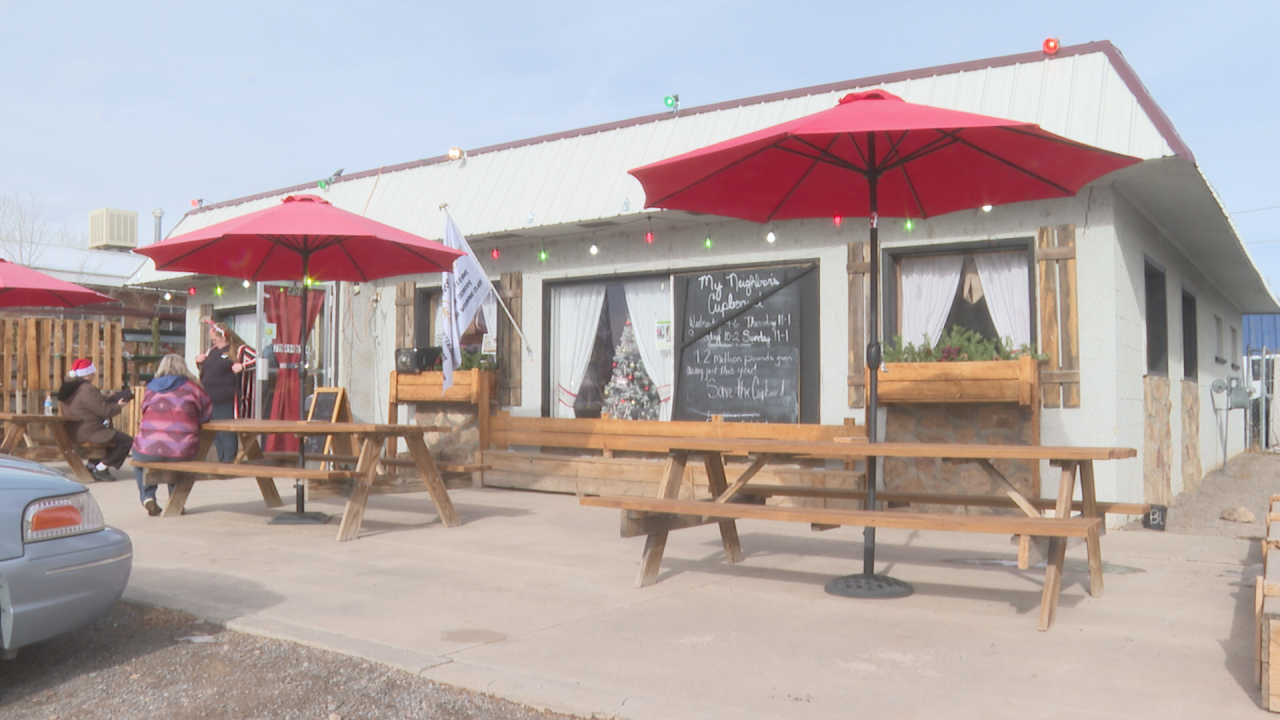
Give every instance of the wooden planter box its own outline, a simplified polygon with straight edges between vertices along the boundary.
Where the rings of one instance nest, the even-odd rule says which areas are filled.
[[[1039,362],[1027,355],[1016,360],[969,362],[904,362],[884,363],[884,369],[878,376],[877,398],[879,403],[971,403],[1014,402],[1024,406],[1033,406],[1039,402]]]

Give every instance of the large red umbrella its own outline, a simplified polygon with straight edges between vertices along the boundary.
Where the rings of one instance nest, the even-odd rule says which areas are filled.
[[[0,259],[0,307],[57,307],[68,308],[91,304],[117,302],[112,297],[60,280],[24,266]]]
[[[755,221],[842,216],[870,217],[870,283],[868,365],[873,371],[868,389],[867,420],[869,440],[876,441],[877,374],[881,358],[878,319],[879,284],[878,216],[922,218],[983,206],[1073,196],[1086,182],[1140,161],[1069,140],[1027,123],[909,103],[881,89],[845,95],[836,107],[629,171],[645,188],[647,206],[700,212]],[[875,528],[865,528],[864,575],[849,577],[849,594],[892,594],[897,581],[874,575]],[[867,459],[868,507],[875,509],[875,458]]]
[[[153,259],[158,270],[217,275],[257,281],[278,280],[302,281],[301,302],[291,309],[300,316],[296,325],[301,360],[296,378],[300,406],[304,397],[306,336],[315,317],[307,298],[307,279],[365,281],[403,275],[452,271],[453,263],[463,252],[335,207],[316,195],[298,195],[285,197],[280,204],[133,250]],[[295,374],[281,369],[276,382],[292,384]],[[308,311],[306,320],[301,319],[304,307]],[[299,443],[300,462],[304,447]]]

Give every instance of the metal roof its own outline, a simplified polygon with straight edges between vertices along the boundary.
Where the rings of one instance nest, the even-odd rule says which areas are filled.
[[[844,93],[879,86],[912,102],[1030,122],[1068,138],[1146,160],[1176,158],[1193,172],[1177,174],[1178,192],[1153,198],[1175,214],[1187,206],[1213,215],[1214,233],[1172,239],[1182,248],[1210,247],[1216,263],[1226,260],[1246,267],[1213,280],[1245,309],[1263,313],[1279,310],[1211,189],[1195,167],[1193,156],[1115,47],[1106,41],[1063,48],[1054,56],[1030,53],[847,81],[648,116],[469,151],[461,161],[438,157],[341,176],[322,191],[313,184],[297,185],[189,211],[169,234],[179,234],[267,207],[288,193],[316,192],[335,205],[425,237],[438,238],[443,234],[442,202],[469,237],[501,241],[550,236],[644,216],[644,190],[626,170],[834,106]],[[155,272],[149,263],[131,282],[151,285],[184,275]],[[1185,224],[1185,209],[1179,217],[1157,225],[1169,233]],[[1128,194],[1137,203],[1147,200],[1140,187]],[[1128,177],[1139,185],[1145,176],[1133,172]]]

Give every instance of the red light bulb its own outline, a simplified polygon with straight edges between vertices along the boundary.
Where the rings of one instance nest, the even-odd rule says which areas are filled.
[[[1043,43],[1042,48],[1044,53],[1048,55],[1054,55],[1058,51],[1060,46],[1058,38],[1048,38]]]
[[[500,253],[499,249],[495,247],[491,251],[491,257],[496,260],[500,258]]]
[[[187,290],[189,296],[195,296],[197,293],[196,287],[192,286],[193,287],[189,287],[188,292]]]
[[[652,231],[647,231],[645,237],[645,242],[649,244],[653,244],[654,238]]]
[[[842,225],[842,215],[833,215],[833,224],[837,227]]]

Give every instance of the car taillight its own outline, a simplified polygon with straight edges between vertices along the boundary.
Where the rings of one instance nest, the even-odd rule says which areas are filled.
[[[105,524],[100,508],[90,493],[83,492],[72,495],[46,498],[34,502],[27,506],[23,518],[23,542],[33,542],[101,530]]]

